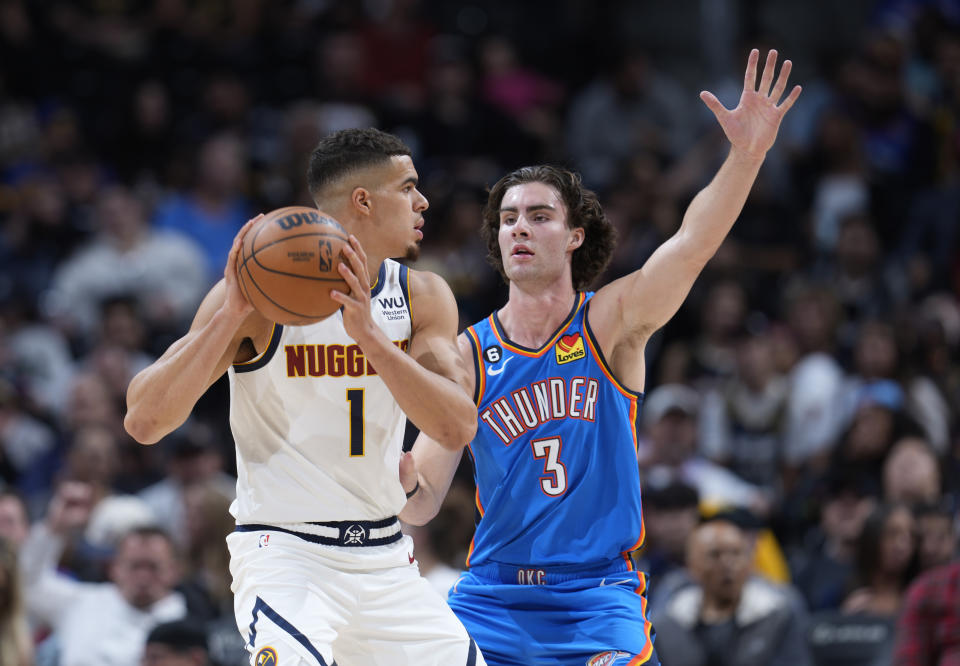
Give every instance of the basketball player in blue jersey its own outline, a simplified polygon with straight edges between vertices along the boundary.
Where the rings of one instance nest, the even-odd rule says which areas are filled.
[[[775,82],[776,51],[770,51],[757,85],[758,53],[755,49],[748,58],[744,89],[737,108],[727,111],[711,92],[700,93],[731,143],[730,153],[711,183],[693,199],[676,234],[658,249],[642,268],[593,292],[585,290],[608,263],[614,244],[612,229],[595,196],[569,171],[547,166],[521,168],[503,178],[490,190],[482,227],[491,261],[510,284],[507,304],[459,336],[461,357],[474,368],[473,391],[478,410],[478,432],[468,447],[474,462],[479,520],[467,562],[469,569],[452,588],[447,601],[478,643],[489,664],[524,666],[657,664],[653,629],[645,616],[647,577],[634,569],[628,554],[644,542],[635,430],[645,381],[644,346],[651,335],[671,318],[737,218],[783,117],[801,93],[798,85],[783,100],[792,63],[785,61]],[[461,456],[422,433],[400,468],[404,488],[414,492],[399,517],[418,525],[435,516]]]
[[[408,149],[397,137],[372,129],[340,131],[322,139],[312,154],[306,179],[318,208],[333,217],[351,234],[339,269],[351,292],[333,292],[341,310],[321,321],[303,326],[279,326],[255,312],[237,284],[237,256],[250,223],[236,236],[222,279],[204,299],[189,332],[131,381],[127,395],[126,429],[141,443],[152,444],[183,423],[204,391],[226,371],[231,384],[230,424],[236,444],[238,478],[236,502],[230,507],[238,526],[228,538],[236,618],[254,666],[366,666],[432,664],[476,666],[485,662],[452,610],[419,574],[409,537],[402,535],[396,515],[407,501],[397,472],[407,418],[442,444],[460,451],[476,431],[475,410],[463,386],[470,371],[456,351],[457,309],[451,290],[438,275],[410,270],[390,258],[417,256],[427,205]]]

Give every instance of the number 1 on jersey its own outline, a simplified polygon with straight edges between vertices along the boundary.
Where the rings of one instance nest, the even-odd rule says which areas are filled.
[[[364,409],[363,405],[364,399],[364,389],[347,389],[346,394],[346,399],[350,404],[350,421],[349,425],[350,437],[350,457],[364,456]]]
[[[557,497],[563,494],[567,487],[566,467],[559,460],[559,455],[563,444],[559,436],[531,441],[534,459],[545,459],[543,471],[551,476],[540,476],[540,484],[543,492],[551,497]]]

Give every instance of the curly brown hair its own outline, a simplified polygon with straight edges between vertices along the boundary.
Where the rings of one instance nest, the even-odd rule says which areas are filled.
[[[567,213],[566,221],[569,229],[581,227],[584,231],[584,243],[573,252],[571,270],[574,290],[586,290],[604,270],[611,260],[616,240],[616,232],[612,224],[605,216],[595,193],[583,186],[580,175],[562,168],[548,165],[539,165],[519,168],[503,177],[490,189],[487,202],[484,208],[481,234],[487,246],[487,260],[498,271],[505,281],[509,282],[504,270],[498,235],[500,224],[500,207],[504,196],[509,188],[525,183],[540,182],[556,190],[565,206]]]

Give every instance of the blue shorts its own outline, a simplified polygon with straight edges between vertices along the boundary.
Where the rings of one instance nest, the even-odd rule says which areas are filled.
[[[629,569],[621,559],[600,567],[582,568],[522,568],[493,564],[476,566],[462,575],[450,590],[448,603],[478,645],[489,666],[614,666],[658,665],[659,661],[653,648],[654,630],[646,618],[646,575]]]

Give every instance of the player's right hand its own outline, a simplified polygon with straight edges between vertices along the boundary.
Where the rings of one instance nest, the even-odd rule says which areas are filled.
[[[250,313],[254,309],[241,289],[238,273],[239,258],[245,236],[256,222],[263,217],[262,213],[247,222],[238,232],[233,241],[224,272],[226,291],[224,307],[227,311],[244,316]]]

